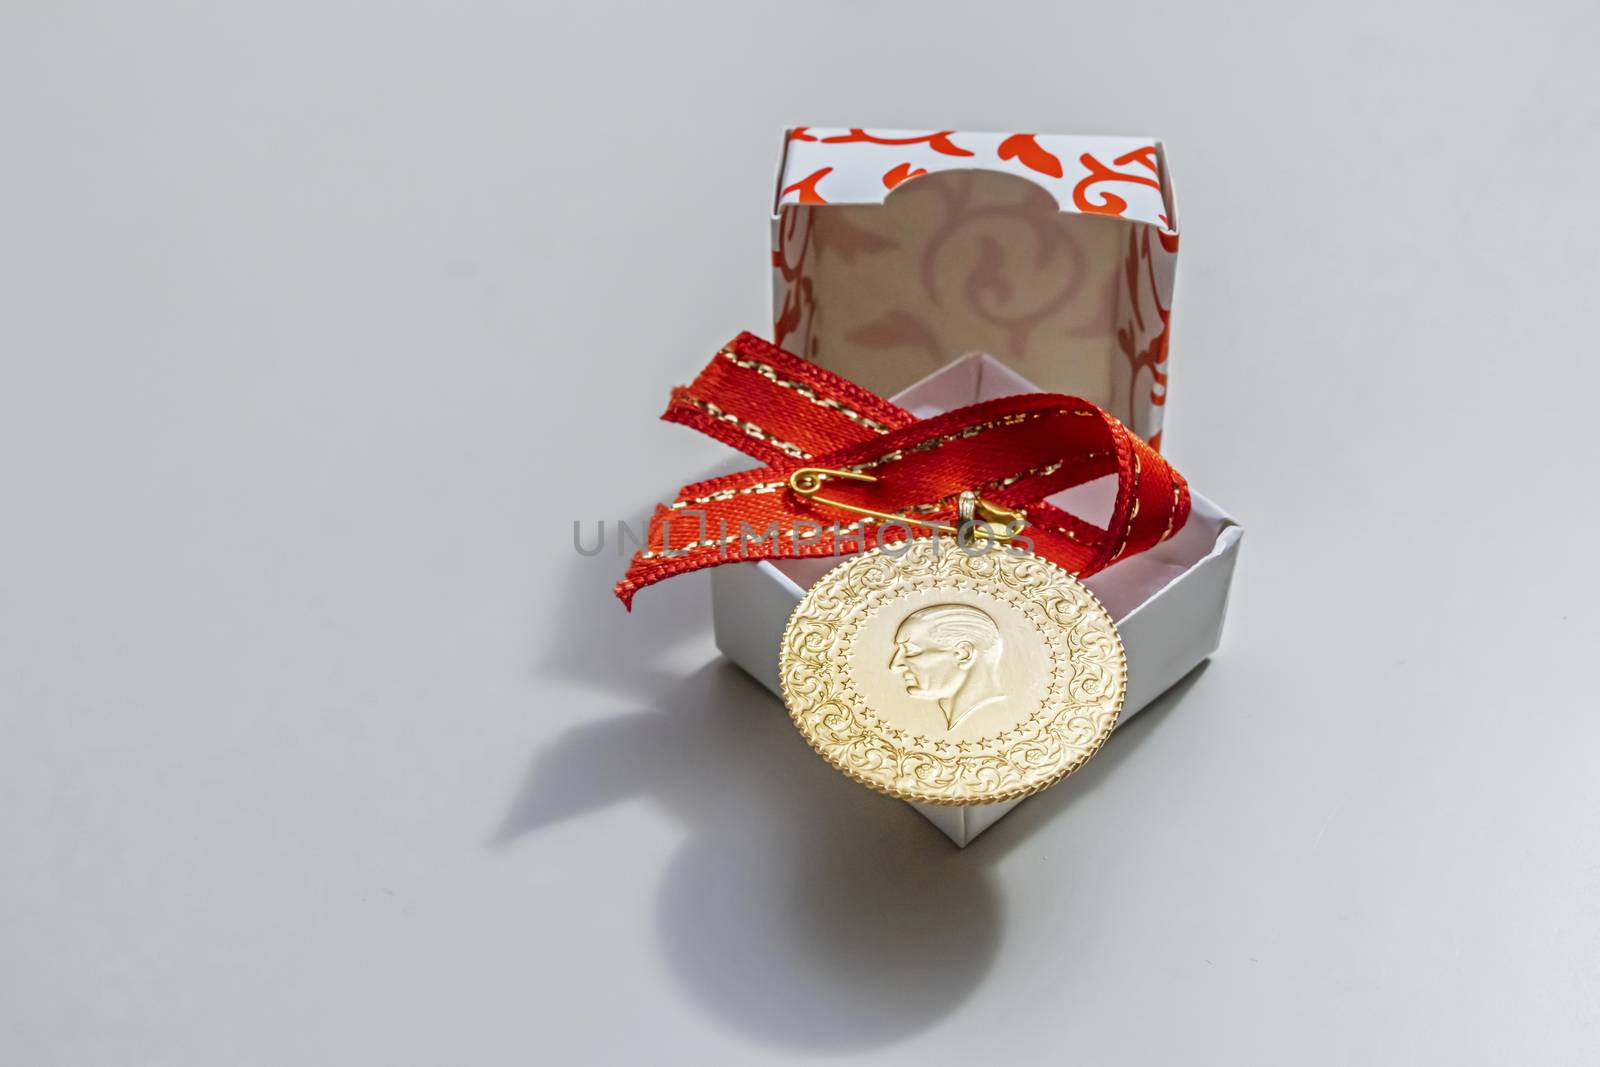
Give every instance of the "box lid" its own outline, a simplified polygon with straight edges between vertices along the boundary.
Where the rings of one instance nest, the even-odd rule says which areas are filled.
[[[1107,408],[1158,448],[1166,388],[1172,286],[1178,242],[1177,216],[1164,146],[1156,139],[985,132],[797,128],[787,131],[772,216],[776,342],[887,396],[971,351],[988,352],[1045,389],[1081,396]]]

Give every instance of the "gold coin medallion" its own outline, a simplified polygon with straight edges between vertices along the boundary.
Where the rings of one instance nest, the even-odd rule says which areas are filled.
[[[948,536],[890,545],[850,558],[817,580],[796,607],[785,630],[779,661],[781,687],[792,718],[809,743],[832,765],[863,784],[905,800],[937,804],[980,804],[1020,798],[1051,785],[1082,765],[1113,731],[1126,691],[1124,649],[1111,616],[1088,589],[1067,571],[1037,556],[995,546],[984,552],[964,550]]]

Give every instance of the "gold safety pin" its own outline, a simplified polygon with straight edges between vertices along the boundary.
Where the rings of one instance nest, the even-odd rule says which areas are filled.
[[[827,478],[838,478],[851,481],[869,483],[879,481],[876,477],[858,472],[820,468],[801,468],[794,471],[788,479],[789,488],[799,495],[816,502],[882,521],[924,526],[946,534],[962,536],[962,529],[970,529],[973,536],[1003,542],[1011,540],[1020,530],[1025,518],[1021,512],[987,502],[971,490],[963,491],[958,498],[958,510],[962,524],[960,528],[941,523],[924,522],[905,515],[882,512],[819,495]]]

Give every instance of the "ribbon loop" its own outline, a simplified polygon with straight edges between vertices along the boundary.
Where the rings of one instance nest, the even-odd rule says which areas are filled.
[[[844,379],[744,332],[721,350],[688,388],[675,389],[663,419],[692,427],[758,459],[765,466],[684,487],[671,505],[656,508],[643,550],[636,554],[615,594],[628,606],[639,589],[676,574],[728,562],[834,555],[846,546],[863,550],[915,536],[912,528],[958,525],[962,493],[974,493],[996,512],[1015,512],[1034,551],[1082,578],[1165,540],[1182,528],[1191,506],[1186,482],[1161,456],[1107,412],[1079,398],[1045,392],[985,401],[923,420]],[[1104,528],[1079,518],[1046,501],[1055,493],[1113,473],[1119,482],[1110,520]],[[790,479],[818,470],[842,474],[828,482],[826,499],[794,489]]]

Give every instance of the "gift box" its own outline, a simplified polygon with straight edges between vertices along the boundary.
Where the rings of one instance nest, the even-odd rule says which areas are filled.
[[[796,128],[787,133],[772,217],[775,335],[777,343],[925,417],[991,398],[1044,390],[1083,397],[1109,410],[1151,444],[1160,446],[1162,413],[1169,402],[1167,368],[1178,229],[1164,147],[1154,140],[941,131],[923,132]],[[1150,550],[1121,560],[1086,581],[1117,621],[1128,658],[1128,683],[1123,722],[1216,651],[1242,528],[1193,486],[1191,515],[1180,532]],[[777,693],[779,647],[787,619],[806,590],[836,559],[737,562],[713,569],[714,637],[723,654]],[[960,846],[966,844],[1021,801],[965,806],[912,804]],[[1091,522],[1110,513],[1115,480],[1102,478],[1049,499]]]

